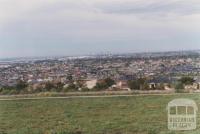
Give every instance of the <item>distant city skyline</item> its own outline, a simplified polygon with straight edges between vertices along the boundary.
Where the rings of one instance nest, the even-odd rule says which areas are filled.
[[[192,0],[170,0],[166,1],[160,0],[91,0],[66,0],[58,0],[54,1],[48,0],[20,0],[16,1],[12,0],[0,0],[0,58],[20,57],[47,56],[66,56],[92,54],[96,54],[108,52],[113,53],[124,53],[147,52],[172,51],[193,50],[200,49],[200,1]]]

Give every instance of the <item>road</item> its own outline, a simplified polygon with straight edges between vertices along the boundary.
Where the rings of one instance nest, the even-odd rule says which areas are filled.
[[[190,95],[194,94],[198,94],[200,95],[199,93],[174,93],[172,94],[140,94],[124,95],[100,95],[84,96],[74,96],[58,97],[18,97],[20,98],[11,97],[5,98],[7,97],[0,97],[0,101],[7,101],[22,100],[38,100],[53,99],[66,99],[81,98],[106,98],[121,97],[127,97],[142,96],[166,96],[173,95],[186,94],[190,94]]]

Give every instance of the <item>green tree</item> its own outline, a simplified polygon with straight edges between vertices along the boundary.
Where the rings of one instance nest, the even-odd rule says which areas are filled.
[[[130,89],[139,90],[143,90],[148,89],[148,84],[145,78],[138,78],[140,79],[128,81],[128,85]]]
[[[186,76],[187,77],[182,77],[179,81],[183,84],[188,85],[192,85],[194,82],[195,81],[194,78]]]
[[[45,91],[49,91],[53,89],[54,88],[55,88],[54,84],[51,82],[46,82],[45,85]]]
[[[99,91],[100,90],[105,90],[107,87],[105,82],[103,81],[99,82],[97,82],[95,87],[93,88]]]
[[[183,92],[184,88],[184,86],[182,82],[177,82],[175,85],[175,90],[178,94],[179,93]]]
[[[97,83],[95,87],[94,88],[94,89],[99,90],[104,90],[110,87],[115,84],[115,81],[114,80],[110,78],[107,78],[98,82]]]
[[[128,81],[128,84],[129,88],[133,90],[134,89],[135,90],[139,90],[140,88],[140,86],[138,82],[136,81],[138,80],[130,80],[132,81]]]
[[[71,82],[72,80],[73,82],[73,76],[70,74],[69,74],[66,79]]]
[[[61,82],[57,82],[55,85],[56,91],[60,92],[63,88],[64,84]]]
[[[28,85],[25,81],[19,80],[16,85],[16,89],[19,91],[25,90],[28,86]]]
[[[76,84],[78,88],[84,88],[84,86],[83,82],[82,82],[78,80],[76,83],[78,84]]]
[[[66,91],[78,91],[78,87],[73,83],[70,83],[67,88]]]
[[[160,90],[164,90],[165,88],[165,87],[164,83],[160,83],[159,88]]]
[[[146,86],[145,82],[146,84],[146,79],[144,78],[140,78],[136,81],[139,83],[140,87],[141,90],[145,90],[145,84]]]
[[[104,80],[107,87],[110,87],[115,84],[115,81],[114,80],[110,78],[107,78]]]

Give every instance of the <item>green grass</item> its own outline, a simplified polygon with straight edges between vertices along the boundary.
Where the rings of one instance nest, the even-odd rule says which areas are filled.
[[[108,98],[85,98],[63,99],[28,100],[8,101],[0,101],[0,134],[56,134],[56,132],[61,132],[58,134],[128,134],[195,134],[199,134],[200,130],[200,126],[199,124],[197,130],[190,132],[186,131],[180,132],[171,132],[167,130],[167,114],[166,107],[168,102],[175,98],[189,98],[195,100],[199,108],[200,102],[200,95],[185,95],[177,95],[155,96],[151,95],[147,96],[120,97]],[[200,122],[200,118],[198,118],[198,122]]]

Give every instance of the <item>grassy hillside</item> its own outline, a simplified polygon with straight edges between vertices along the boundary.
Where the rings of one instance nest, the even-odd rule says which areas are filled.
[[[30,100],[6,101],[0,101],[0,134],[60,134],[177,134],[189,134],[199,134],[200,130],[200,126],[198,124],[198,129],[192,132],[171,132],[167,130],[167,113],[166,109],[167,103],[171,100],[175,98],[189,98],[195,100],[199,108],[200,102],[200,95],[186,95],[182,95],[150,96],[119,97],[109,98],[85,98],[63,99]],[[198,118],[198,122],[200,122],[200,118]]]

